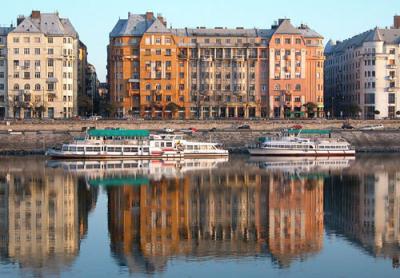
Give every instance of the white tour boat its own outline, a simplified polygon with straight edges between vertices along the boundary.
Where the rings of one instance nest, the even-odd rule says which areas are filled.
[[[283,132],[278,137],[266,137],[260,138],[260,142],[255,146],[249,148],[248,151],[253,156],[302,156],[300,157],[309,156],[355,156],[355,151],[347,141],[343,139],[336,139],[319,137],[317,138],[304,138],[300,137],[300,133],[315,134],[330,134],[330,131],[324,130],[297,130],[291,129]]]
[[[187,158],[228,156],[228,151],[223,149],[216,143],[193,142],[185,140],[183,135],[168,134],[164,135],[152,135],[146,130],[104,129],[91,129],[87,131],[85,138],[75,139],[70,143],[62,145],[61,149],[51,149],[47,151],[47,155],[53,158],[60,158],[79,159],[83,158],[88,159],[121,158],[134,158],[151,159],[158,158],[163,159],[168,158]]]

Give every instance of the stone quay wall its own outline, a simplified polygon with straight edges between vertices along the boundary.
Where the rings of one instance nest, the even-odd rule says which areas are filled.
[[[188,139],[218,142],[233,152],[244,152],[247,146],[255,143],[258,138],[294,125],[301,125],[306,129],[333,129],[332,136],[345,138],[360,152],[400,152],[400,121],[395,120],[385,121],[352,121],[351,124],[356,127],[371,125],[384,124],[385,129],[373,131],[341,130],[342,121],[311,120],[305,121],[211,121],[91,121],[66,121],[44,122],[0,122],[0,154],[21,154],[44,153],[48,148],[59,147],[62,143],[71,141],[75,137],[83,136],[85,129],[89,127],[104,128],[114,127],[134,129],[148,129],[152,131],[161,130],[166,127],[178,129],[193,127],[200,129]],[[251,125],[251,130],[237,130],[236,127],[245,123]],[[211,132],[210,129],[215,127],[216,131]]]

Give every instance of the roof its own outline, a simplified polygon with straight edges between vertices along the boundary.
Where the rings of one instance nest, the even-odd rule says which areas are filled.
[[[146,33],[171,33],[171,30],[167,29],[163,23],[158,19],[156,19],[153,23],[146,31]]]
[[[139,36],[143,35],[152,24],[155,20],[154,17],[151,21],[147,20],[145,15],[131,14],[130,13],[128,19],[120,19],[117,23],[113,29],[110,34],[110,37],[127,36]]]
[[[299,27],[298,29],[305,38],[323,38],[323,36],[319,34],[319,33],[305,25],[301,25],[300,29]]]
[[[333,45],[334,44],[329,44],[325,49],[325,53],[342,52],[349,48],[354,48],[362,46],[366,42],[374,42],[381,41],[387,44],[400,44],[400,29],[388,29],[374,28],[345,40],[337,43]]]
[[[150,133],[149,132],[148,130],[130,130],[120,129],[112,130],[92,129],[88,131],[88,135],[94,137],[148,137]]]
[[[302,34],[299,29],[295,28],[291,23],[289,19],[284,19],[279,21],[279,24],[275,30],[274,34]]]
[[[77,38],[78,34],[68,18],[60,18],[58,13],[40,13],[39,17],[32,18],[32,16],[27,17],[23,19],[21,23],[11,32],[16,33],[42,33],[48,36],[69,36]]]
[[[0,27],[0,36],[5,36],[15,28],[13,27]]]

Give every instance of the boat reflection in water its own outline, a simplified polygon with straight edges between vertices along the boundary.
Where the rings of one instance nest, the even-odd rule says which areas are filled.
[[[132,272],[159,272],[164,271],[169,260],[178,257],[182,257],[195,260],[224,259],[238,259],[261,257],[269,257],[280,266],[288,267],[293,259],[304,259],[319,252],[322,247],[323,223],[323,179],[316,180],[312,185],[306,180],[285,179],[282,175],[268,175],[256,167],[250,167],[242,160],[215,168],[196,171],[188,175],[152,180],[147,184],[137,186],[107,187],[109,214],[109,229],[111,240],[111,248],[118,263],[124,265]]]
[[[58,275],[73,264],[79,253],[80,241],[86,236],[88,229],[88,214],[96,205],[98,188],[88,188],[78,179],[59,170],[46,169],[44,161],[39,158],[8,158],[0,160],[0,257],[5,261],[18,264],[21,269],[39,277],[45,275]]]

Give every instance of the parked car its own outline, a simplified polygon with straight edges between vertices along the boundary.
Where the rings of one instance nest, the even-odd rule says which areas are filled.
[[[209,129],[209,132],[213,132],[217,131],[217,128],[215,127],[211,127],[213,128]]]
[[[237,129],[246,130],[250,130],[251,129],[250,126],[251,125],[245,124],[238,126]]]
[[[374,125],[361,127],[360,130],[366,131],[373,130],[379,130],[384,129],[384,125],[382,124],[378,125]]]
[[[350,123],[343,123],[342,128],[343,129],[354,129],[354,125],[353,127]]]
[[[95,121],[103,119],[102,118],[102,116],[92,115],[94,116],[90,116],[89,119],[90,120]]]
[[[180,132],[182,132],[186,134],[192,134],[198,131],[198,129],[196,128],[191,127],[187,129],[181,129]]]
[[[173,133],[176,131],[174,129],[170,128],[165,128],[162,130],[166,133]]]

